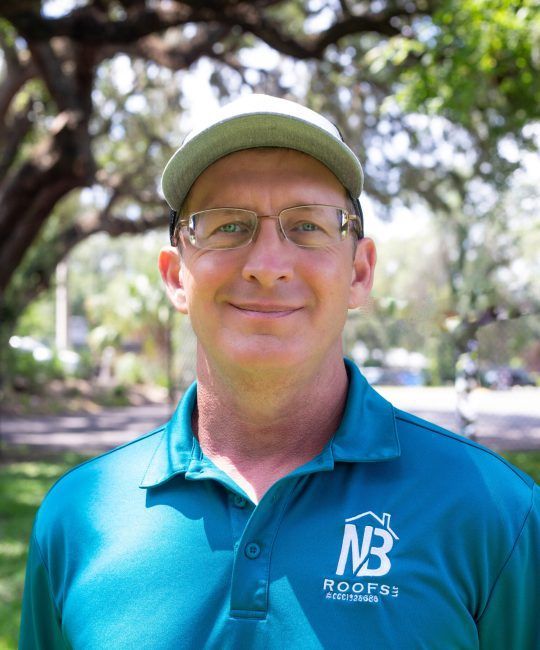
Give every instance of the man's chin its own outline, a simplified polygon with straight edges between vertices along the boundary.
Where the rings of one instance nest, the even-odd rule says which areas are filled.
[[[239,367],[245,367],[247,370],[256,368],[261,369],[280,369],[284,371],[298,364],[301,360],[303,356],[289,353],[282,348],[278,350],[269,347],[265,349],[245,349],[236,353],[230,362]]]
[[[234,346],[225,344],[221,346],[218,353],[222,363],[235,372],[243,369],[247,372],[276,370],[282,372],[288,372],[292,367],[296,366],[306,358],[306,351],[301,349],[298,345],[287,344],[273,336],[250,336],[234,342]]]

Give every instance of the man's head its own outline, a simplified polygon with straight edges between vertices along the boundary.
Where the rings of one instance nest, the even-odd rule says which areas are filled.
[[[348,308],[354,308],[365,300],[371,288],[375,255],[371,240],[362,238],[357,246],[351,232],[356,222],[354,215],[349,215],[350,194],[361,190],[362,174],[359,162],[335,133],[317,134],[318,138],[332,138],[314,154],[302,151],[307,146],[291,136],[278,147],[272,140],[268,122],[254,120],[237,140],[235,152],[225,151],[219,137],[221,127],[229,137],[231,124],[213,123],[211,138],[214,143],[208,165],[197,162],[197,156],[184,145],[168,164],[164,174],[163,187],[171,208],[178,210],[185,204],[183,215],[191,216],[173,230],[180,233],[183,251],[181,257],[176,245],[165,248],[160,255],[160,267],[171,301],[178,310],[189,315],[199,343],[199,350],[208,361],[257,369],[283,368],[310,360],[319,365],[328,355],[341,356],[341,333]],[[298,118],[279,117],[280,129],[293,129]],[[194,167],[187,169],[182,157],[183,150]],[[243,139],[248,137],[260,146],[247,146]],[[291,102],[277,101],[282,109]],[[195,134],[189,141],[197,147]],[[310,128],[322,130],[312,122]]]

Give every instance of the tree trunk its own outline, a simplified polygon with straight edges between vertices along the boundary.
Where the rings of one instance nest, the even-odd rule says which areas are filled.
[[[16,268],[58,201],[74,188],[89,184],[93,176],[94,168],[89,146],[87,128],[71,119],[68,115],[63,114],[56,119],[57,125],[56,131],[47,142],[37,148],[30,160],[23,164],[13,176],[6,179],[0,190],[0,258],[3,262],[0,266],[0,293],[5,290]]]

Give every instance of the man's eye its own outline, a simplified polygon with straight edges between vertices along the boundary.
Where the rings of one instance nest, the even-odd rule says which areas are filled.
[[[302,232],[314,232],[320,229],[318,225],[312,222],[300,222],[295,225],[293,229]]]
[[[220,226],[218,230],[222,232],[228,232],[230,233],[239,231],[238,230],[238,224],[234,223],[231,223]]]
[[[236,233],[243,232],[248,228],[246,224],[241,222],[230,222],[222,225],[217,228],[217,232],[230,233]]]

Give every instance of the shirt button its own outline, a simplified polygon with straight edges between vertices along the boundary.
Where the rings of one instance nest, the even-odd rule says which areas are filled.
[[[250,559],[254,559],[258,558],[261,552],[261,548],[260,548],[259,544],[258,544],[254,542],[250,542],[252,543],[248,543],[245,547],[245,553],[246,557]]]
[[[236,494],[235,494],[233,498],[233,505],[239,508],[244,508],[246,505],[246,499],[240,495]]]

